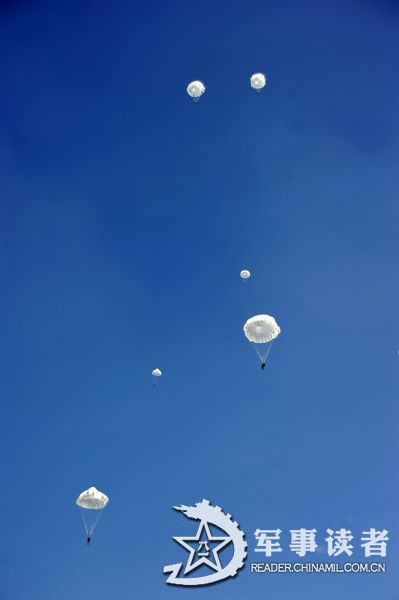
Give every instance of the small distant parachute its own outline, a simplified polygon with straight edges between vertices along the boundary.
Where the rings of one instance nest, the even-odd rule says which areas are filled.
[[[158,368],[157,368],[152,371],[153,382],[154,386],[156,382],[156,379],[162,376],[162,371]]]
[[[265,367],[267,358],[273,342],[279,335],[281,331],[275,319],[271,316],[263,314],[264,315],[257,315],[247,320],[243,328],[244,333],[247,339],[252,343],[257,354],[261,362],[262,371]]]
[[[204,84],[200,81],[196,80],[197,81],[192,81],[187,87],[186,89],[187,93],[194,101],[194,102],[198,102],[200,98],[204,93],[206,88]]]
[[[240,272],[240,276],[244,281],[248,280],[251,276],[251,272],[248,270],[241,270]]]
[[[266,83],[266,78],[264,74],[262,73],[256,73],[251,76],[250,80],[250,84],[253,89],[258,93],[265,87]]]
[[[80,509],[83,522],[87,536],[87,544],[90,544],[94,530],[101,516],[103,510],[110,500],[106,495],[98,490],[94,487],[90,487],[90,488],[82,492],[77,499],[76,502]]]

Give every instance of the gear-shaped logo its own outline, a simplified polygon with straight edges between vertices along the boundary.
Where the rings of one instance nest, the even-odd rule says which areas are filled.
[[[200,521],[196,535],[191,537],[174,537],[173,539],[190,553],[187,562],[183,570],[183,562],[164,566],[163,573],[170,573],[166,583],[173,585],[195,586],[206,585],[218,582],[230,577],[234,577],[244,565],[247,555],[247,545],[244,532],[240,530],[238,523],[233,521],[230,514],[225,514],[220,507],[211,505],[209,501],[205,499],[193,506],[175,506],[174,509],[182,512],[187,518]],[[229,562],[223,567],[219,552],[232,544],[232,556]],[[192,572],[202,566],[207,567],[207,573],[201,576],[188,576]],[[227,535],[213,535],[212,528],[220,530]],[[214,573],[209,574],[209,568]]]

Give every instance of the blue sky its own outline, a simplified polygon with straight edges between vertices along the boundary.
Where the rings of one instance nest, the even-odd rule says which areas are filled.
[[[398,375],[398,195],[399,5],[389,0],[231,2],[55,2],[15,0],[0,4],[0,270],[2,283],[1,394],[3,409],[0,580],[1,600],[95,598],[99,600],[158,599],[200,594],[207,598],[272,597],[276,600],[342,597],[397,599],[399,485],[397,481]],[[372,527],[389,529],[387,575],[250,575],[248,567],[234,580],[198,591],[167,587],[161,567],[180,558],[171,536],[195,534],[195,528],[171,507],[176,504],[192,504],[205,497],[234,515],[248,536],[249,560],[258,560],[253,533],[257,528],[289,530],[299,528],[351,528],[356,536]],[[264,312],[275,316],[282,329],[264,374],[241,328],[247,317]],[[111,496],[91,547],[87,549],[75,497],[92,484]],[[200,78],[208,90],[197,106],[184,93],[188,81]],[[248,87],[249,75],[260,70],[268,75],[268,86],[259,97]],[[154,389],[150,373],[158,365],[165,375]],[[250,268],[254,275],[246,286],[239,279],[240,268]],[[279,558],[290,561],[294,556],[286,551]],[[364,558],[357,547],[354,559]]]

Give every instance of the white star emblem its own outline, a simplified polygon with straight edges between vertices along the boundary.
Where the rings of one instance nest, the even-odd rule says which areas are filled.
[[[218,554],[224,547],[232,541],[231,537],[219,537],[212,536],[207,522],[201,520],[197,533],[195,537],[174,537],[173,539],[191,553],[190,554],[184,571],[184,575],[192,571],[202,565],[205,565],[217,572],[222,570],[222,566]],[[211,550],[209,550],[209,545],[218,542],[220,542]],[[203,531],[206,535],[206,540],[203,542]],[[207,557],[213,554],[213,561]],[[201,558],[194,561],[196,555]],[[194,541],[194,545],[189,543]]]

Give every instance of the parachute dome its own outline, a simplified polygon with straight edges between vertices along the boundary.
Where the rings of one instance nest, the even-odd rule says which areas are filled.
[[[158,368],[157,368],[152,371],[152,375],[155,377],[159,377],[162,376],[162,371]]]
[[[262,73],[256,73],[251,76],[250,80],[250,84],[252,88],[258,91],[259,91],[265,87],[266,83],[266,78],[264,74]]]
[[[186,90],[189,96],[195,100],[199,100],[199,99],[205,91],[205,86],[201,81],[195,80],[197,81],[193,81],[187,86]]]
[[[248,319],[243,328],[246,338],[251,342],[257,344],[264,344],[277,338],[281,331],[275,319],[271,316],[262,314],[264,315],[258,315]]]
[[[241,278],[244,279],[249,279],[251,275],[250,271],[248,270],[241,270],[240,275]]]
[[[105,508],[109,501],[108,497],[94,487],[90,487],[89,489],[82,492],[77,499],[76,502],[77,505],[82,508],[92,510],[97,510]]]

